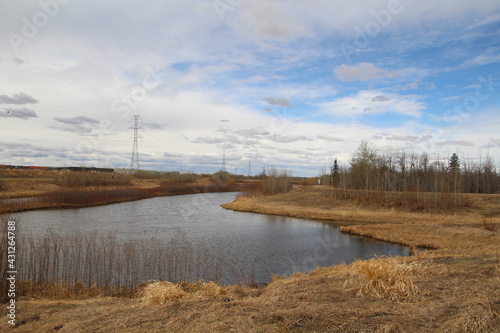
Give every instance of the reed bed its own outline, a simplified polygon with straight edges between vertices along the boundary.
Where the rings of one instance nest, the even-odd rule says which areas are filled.
[[[209,251],[205,245],[192,243],[183,232],[177,231],[170,239],[164,240],[154,237],[139,240],[135,239],[120,240],[114,232],[99,236],[98,232],[62,234],[49,229],[44,235],[37,235],[21,232],[17,232],[17,243],[18,295],[25,295],[47,297],[79,298],[85,296],[91,297],[99,295],[130,297],[137,291],[136,287],[145,281],[154,280],[177,282],[184,281],[196,282],[201,280],[220,281],[224,274],[231,271],[225,254],[222,249],[218,251]],[[3,217],[0,248],[2,254],[6,253],[6,218]],[[1,288],[5,288],[6,265],[4,256],[1,256],[0,265]]]

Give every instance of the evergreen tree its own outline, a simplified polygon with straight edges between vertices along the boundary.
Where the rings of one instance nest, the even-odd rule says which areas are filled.
[[[335,159],[330,171],[332,172],[330,174],[332,187],[334,186],[338,177],[339,172],[339,168],[338,164],[337,159]]]
[[[460,171],[460,162],[458,157],[456,153],[452,153],[454,154],[450,157],[448,168],[448,172],[450,173],[450,189],[452,189],[455,194],[454,201],[454,207],[456,207],[457,203],[457,194],[459,187],[459,179],[458,179]]]
[[[453,154],[450,159],[448,167],[448,171],[454,174],[458,173],[460,169],[460,162],[458,157],[456,153],[453,153]]]

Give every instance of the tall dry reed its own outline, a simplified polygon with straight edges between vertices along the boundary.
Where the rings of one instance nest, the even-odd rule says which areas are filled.
[[[26,295],[50,297],[79,297],[83,295],[93,296],[100,294],[128,297],[137,290],[136,286],[145,281],[153,280],[177,282],[184,281],[221,281],[232,272],[231,264],[227,259],[228,255],[223,249],[211,250],[203,244],[191,242],[183,232],[178,231],[166,240],[155,237],[121,240],[116,233],[99,234],[96,232],[63,234],[50,229],[44,234],[22,233],[18,235],[17,263],[18,267],[18,295]],[[247,281],[245,277],[235,276],[236,282]],[[2,257],[2,269],[0,273],[4,277],[5,271]],[[0,245],[3,254],[4,241]],[[6,237],[2,233],[2,240]]]

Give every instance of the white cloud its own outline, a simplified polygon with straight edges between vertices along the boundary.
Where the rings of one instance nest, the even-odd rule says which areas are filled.
[[[281,107],[291,107],[293,106],[289,100],[285,98],[278,98],[270,97],[267,97],[262,99],[262,100],[272,106]]]
[[[475,143],[463,149],[491,146],[491,155],[500,156],[494,145],[498,130],[494,113],[483,117],[481,110],[496,103],[494,98],[482,101],[479,110],[453,131],[449,123],[425,124],[442,116],[441,102],[453,101],[458,93],[448,85],[454,81],[440,75],[444,66],[460,68],[453,76],[465,82],[475,75],[474,66],[482,65],[487,72],[498,60],[499,49],[495,44],[494,23],[498,22],[500,2],[487,0],[465,1],[401,1],[402,10],[396,14],[359,51],[355,60],[347,62],[338,46],[343,42],[353,44],[356,33],[377,22],[372,13],[387,10],[388,0],[333,1],[325,0],[232,1],[235,5],[221,20],[210,1],[105,1],[89,0],[65,4],[53,19],[15,53],[6,38],[0,39],[2,79],[0,83],[1,125],[9,135],[3,138],[5,143],[42,141],[52,150],[37,158],[33,152],[40,147],[6,148],[5,157],[15,153],[15,161],[49,165],[67,163],[128,166],[132,147],[129,118],[136,113],[142,115],[145,130],[139,146],[148,167],[188,168],[196,171],[198,162],[220,167],[221,147],[227,147],[235,162],[251,156],[257,168],[273,162],[291,166],[315,174],[318,165],[328,165],[332,155],[346,161],[361,139],[373,139],[386,148],[444,149],[438,143],[452,142]],[[10,32],[21,33],[22,17],[31,18],[40,8],[37,2],[9,2],[0,13],[0,35],[5,36]],[[136,87],[143,87],[149,68],[153,68],[162,81],[138,101],[122,102]],[[410,116],[415,122],[387,129],[395,114]],[[24,106],[29,105],[29,113],[6,116],[5,107]],[[124,113],[112,112],[112,104],[120,100]],[[20,119],[29,119],[30,131],[19,128]],[[402,92],[427,90],[429,98],[417,95]],[[349,116],[334,124],[331,115]],[[472,123],[479,115],[488,120],[481,124]],[[332,80],[332,69],[339,78]],[[386,136],[375,136],[386,131]]]
[[[26,108],[19,108],[15,109],[11,108],[5,108],[4,112],[0,112],[0,117],[7,118],[17,118],[21,119],[26,120],[30,118],[37,118],[38,116],[36,112],[30,109]]]
[[[318,135],[317,138],[323,140],[331,142],[340,142],[345,141],[341,138],[329,135]]]
[[[450,141],[436,142],[436,145],[441,146],[457,146],[461,147],[474,146],[474,143],[470,141],[460,140],[448,140]]]
[[[39,102],[31,96],[25,93],[21,92],[16,94],[12,94],[11,96],[3,94],[0,95],[0,104],[13,104],[18,105],[31,104],[35,104]]]
[[[388,94],[381,91],[370,90],[362,91],[350,96],[339,98],[331,102],[323,103],[321,106],[324,112],[333,115],[337,115],[355,117],[371,114],[381,114],[394,113],[406,115],[414,117],[420,117],[422,111],[426,109],[426,105],[419,101],[419,96]]]

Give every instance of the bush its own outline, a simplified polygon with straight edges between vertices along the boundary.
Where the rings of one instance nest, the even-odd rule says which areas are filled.
[[[275,168],[268,168],[265,176],[263,182],[263,193],[272,195],[280,193],[285,193],[291,190],[292,186],[292,182],[291,173],[285,169],[279,170]]]
[[[107,173],[97,172],[83,172],[68,171],[64,172],[61,172],[58,178],[57,184],[70,187],[77,186],[122,186],[131,184],[131,176],[124,174]]]

